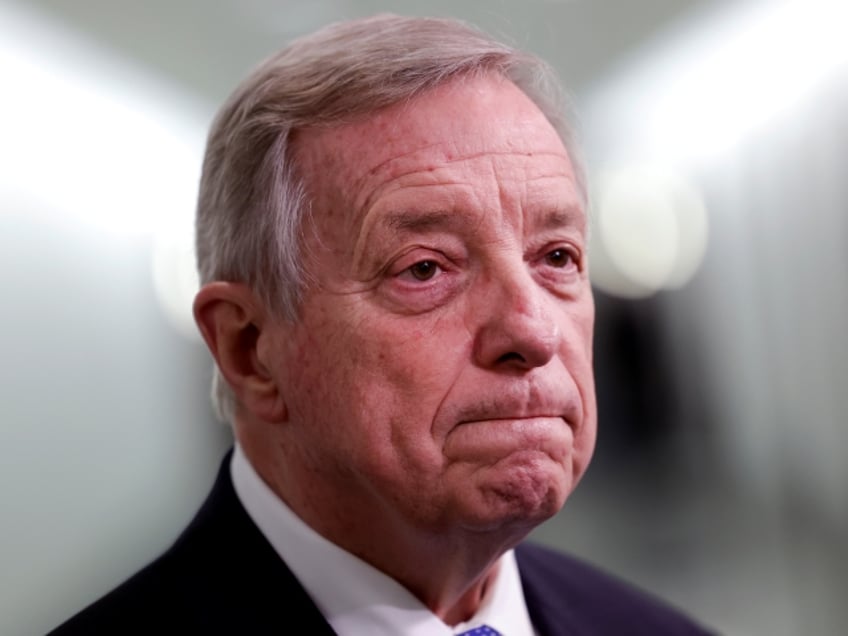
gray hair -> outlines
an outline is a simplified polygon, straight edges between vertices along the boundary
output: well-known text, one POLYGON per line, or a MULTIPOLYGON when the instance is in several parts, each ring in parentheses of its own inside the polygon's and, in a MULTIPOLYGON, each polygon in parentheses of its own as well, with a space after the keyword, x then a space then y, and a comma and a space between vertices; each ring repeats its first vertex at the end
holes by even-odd
MULTIPOLYGON (((536 104, 561 136, 573 164, 582 195, 587 196, 585 173, 565 116, 565 98, 550 67, 537 57, 512 48, 463 23, 453 20, 384 15, 334 24, 295 41, 259 65, 236 89, 215 117, 209 134, 200 185, 196 225, 196 247, 201 285, 216 280, 243 282, 251 287, 274 314, 295 321, 306 282, 301 262, 303 219, 309 204, 293 151, 293 133, 302 128, 343 124, 406 100, 456 78, 494 73, 510 80, 536 104)), ((216 368, 212 395, 220 418, 232 421, 236 405, 233 393, 216 368)))

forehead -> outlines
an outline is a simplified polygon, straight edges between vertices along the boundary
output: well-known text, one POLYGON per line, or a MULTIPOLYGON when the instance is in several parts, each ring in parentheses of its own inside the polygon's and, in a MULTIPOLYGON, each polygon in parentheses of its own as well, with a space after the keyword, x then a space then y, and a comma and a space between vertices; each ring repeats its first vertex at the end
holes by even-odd
POLYGON ((449 185, 464 184, 478 194, 486 181, 502 192, 516 193, 545 190, 552 181, 568 183, 574 194, 574 206, 581 208, 571 162, 558 134, 536 105, 510 81, 495 75, 456 80, 358 121, 332 127, 307 129, 299 132, 295 147, 300 168, 313 202, 313 219, 326 239, 328 230, 338 238, 355 236, 373 221, 375 202, 388 203, 412 191, 417 206, 422 197, 422 189, 432 184, 424 198, 448 196, 457 190, 449 185))
POLYGON ((508 80, 494 75, 475 78, 461 78, 435 88, 422 95, 380 111, 361 120, 327 128, 312 128, 299 131, 296 143, 297 158, 306 181, 321 181, 318 191, 329 185, 337 185, 348 189, 371 177, 391 179, 407 171, 434 168, 451 162, 484 154, 549 154, 560 157, 571 165, 565 149, 557 133, 538 108, 524 93, 508 80))

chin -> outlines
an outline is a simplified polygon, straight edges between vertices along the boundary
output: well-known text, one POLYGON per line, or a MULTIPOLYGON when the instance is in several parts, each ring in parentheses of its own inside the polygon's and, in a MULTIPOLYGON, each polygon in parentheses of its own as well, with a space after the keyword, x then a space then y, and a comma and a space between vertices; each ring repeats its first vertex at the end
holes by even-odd
POLYGON ((560 465, 544 462, 533 461, 517 463, 511 462, 509 467, 502 466, 476 484, 478 498, 478 521, 484 529, 495 529, 499 527, 526 527, 528 531, 558 513, 570 493, 573 480, 571 474, 560 465))

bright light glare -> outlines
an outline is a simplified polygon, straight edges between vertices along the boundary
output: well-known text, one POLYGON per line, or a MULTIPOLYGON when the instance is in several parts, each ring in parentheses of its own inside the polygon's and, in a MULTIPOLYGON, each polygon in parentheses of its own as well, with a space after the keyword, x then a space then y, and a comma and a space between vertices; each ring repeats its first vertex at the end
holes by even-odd
POLYGON ((626 297, 643 297, 664 289, 678 288, 688 282, 697 270, 706 249, 708 230, 707 214, 702 199, 693 185, 671 170, 657 167, 623 167, 616 170, 608 170, 597 179, 594 213, 596 227, 590 252, 593 283, 607 292, 626 297))
POLYGON ((127 68, 122 75, 102 76, 91 70, 104 66, 97 61, 98 52, 81 53, 78 49, 70 64, 64 59, 61 38, 54 39, 47 48, 42 46, 46 26, 39 27, 13 14, 4 20, 19 18, 6 32, 17 37, 0 39, 0 57, 5 91, 0 129, 3 147, 0 157, 0 179, 4 188, 21 190, 43 202, 59 214, 69 214, 113 233, 148 233, 172 222, 173 218, 193 213, 203 140, 202 128, 187 129, 186 118, 174 113, 173 98, 163 93, 140 92, 136 86, 141 80, 127 68))
POLYGON ((669 92, 656 102, 645 127, 654 134, 652 143, 665 149, 665 153, 685 156, 693 152, 711 158, 720 156, 753 131, 762 130, 789 113, 825 80, 845 69, 848 58, 844 32, 848 19, 848 2, 820 2, 806 0, 758 3, 729 17, 725 23, 713 32, 710 41, 700 41, 697 50, 688 55, 670 56, 672 80, 669 92))
POLYGON ((585 102, 591 125, 587 133, 594 156, 602 157, 604 164, 618 167, 599 176, 596 201, 597 229, 593 237, 592 281, 612 294, 628 297, 646 296, 658 290, 681 287, 696 271, 706 250, 707 216, 701 199, 689 176, 714 167, 741 145, 787 123, 828 82, 848 80, 848 52, 843 31, 848 21, 848 2, 823 0, 784 0, 772 2, 749 1, 724 5, 709 16, 704 15, 659 42, 593 93, 585 102), (673 166, 674 170, 645 170, 649 165, 673 166))
POLYGON ((199 281, 195 261, 195 252, 193 248, 193 227, 188 226, 179 231, 169 231, 160 233, 154 237, 152 259, 152 272, 155 292, 160 305, 174 328, 184 336, 190 339, 199 339, 200 335, 195 325, 191 308, 193 299, 199 287, 199 281))
POLYGON ((205 109, 159 83, 135 67, 115 61, 110 51, 100 50, 39 16, 0 5, 0 19, 4 24, 4 36, 0 40, 0 64, 4 86, 0 120, 0 201, 30 200, 71 227, 85 227, 111 241, 156 238, 154 280, 166 314, 178 326, 190 319, 190 300, 194 291, 181 264, 192 260, 192 224, 204 141, 205 109))
POLYGON ((699 19, 656 45, 618 76, 599 88, 588 102, 587 110, 597 123, 596 136, 604 139, 604 155, 637 160, 698 166, 719 161, 740 142, 780 122, 826 82, 848 77, 848 48, 845 44, 844 28, 848 21, 848 2, 825 0, 783 0, 776 2, 751 1, 724 6, 712 16, 699 19))
POLYGON ((674 209, 665 192, 654 186, 654 181, 632 170, 610 175, 600 181, 600 193, 598 199, 598 223, 600 234, 612 262, 640 286, 659 290, 673 268, 678 250, 677 231, 677 221, 674 209))

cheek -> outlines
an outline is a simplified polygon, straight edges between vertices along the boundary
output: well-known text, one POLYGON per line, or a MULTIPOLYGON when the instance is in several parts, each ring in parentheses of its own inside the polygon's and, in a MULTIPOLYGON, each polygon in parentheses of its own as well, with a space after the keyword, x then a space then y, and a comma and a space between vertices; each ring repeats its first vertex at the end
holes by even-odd
POLYGON ((360 434, 395 437, 422 433, 420 429, 425 426, 429 429, 438 407, 459 372, 457 355, 468 344, 450 335, 456 331, 443 324, 420 325, 411 320, 382 320, 373 317, 363 318, 351 310, 344 321, 324 321, 302 334, 289 357, 293 362, 287 374, 292 388, 289 395, 297 399, 298 407, 292 409, 293 417, 328 420, 328 424, 337 427, 360 424, 360 434))
POLYGON ((330 421, 339 417, 338 407, 346 400, 347 378, 353 376, 358 365, 355 348, 351 346, 349 335, 351 331, 332 319, 332 314, 323 311, 322 307, 312 306, 308 312, 304 311, 300 325, 282 345, 283 354, 280 360, 279 376, 283 378, 281 388, 293 422, 309 422, 311 426, 321 426, 324 420, 330 421), (302 325, 309 325, 308 329, 302 325))
POLYGON ((464 328, 457 324, 457 316, 449 318, 433 318, 427 321, 411 318, 406 318, 372 322, 363 336, 361 345, 366 366, 375 369, 403 400, 414 400, 425 403, 431 402, 440 403, 462 368, 463 360, 467 360, 470 349, 470 341, 464 328))
POLYGON ((362 415, 370 420, 369 436, 375 455, 391 473, 400 464, 407 475, 416 475, 420 478, 440 469, 444 461, 439 433, 434 425, 441 407, 462 371, 461 356, 463 342, 453 342, 451 330, 444 325, 436 327, 413 326, 410 321, 393 321, 388 324, 375 323, 367 334, 363 334, 360 375, 352 388, 362 415))

